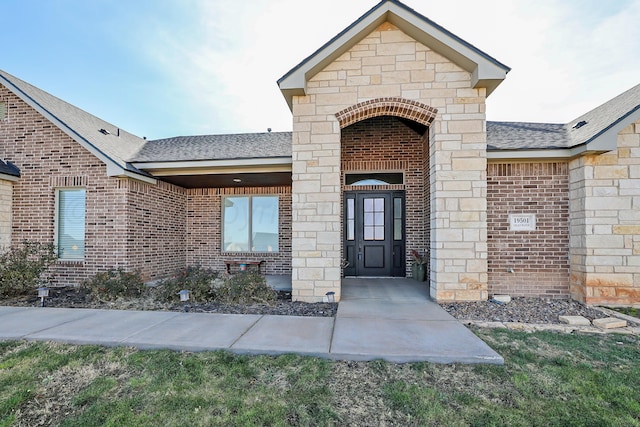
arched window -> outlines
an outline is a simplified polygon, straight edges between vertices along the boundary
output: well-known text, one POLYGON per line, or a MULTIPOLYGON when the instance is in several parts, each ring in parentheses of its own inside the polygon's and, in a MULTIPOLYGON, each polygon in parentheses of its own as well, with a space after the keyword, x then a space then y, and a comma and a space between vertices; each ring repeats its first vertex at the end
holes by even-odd
POLYGON ((374 173, 358 174, 354 173, 352 174, 346 174, 345 179, 345 184, 354 186, 377 185, 384 185, 403 184, 403 173, 374 173))

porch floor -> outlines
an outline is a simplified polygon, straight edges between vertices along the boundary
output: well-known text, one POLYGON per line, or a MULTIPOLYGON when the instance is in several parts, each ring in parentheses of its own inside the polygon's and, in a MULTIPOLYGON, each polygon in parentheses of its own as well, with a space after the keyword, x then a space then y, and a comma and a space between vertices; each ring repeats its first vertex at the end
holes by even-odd
POLYGON ((295 353, 339 360, 368 360, 383 359, 393 362, 477 363, 502 364, 504 359, 435 303, 429 300, 425 289, 427 285, 406 279, 360 279, 344 279, 342 300, 335 318, 258 315, 246 315, 81 309, 0 307, 0 340, 49 340, 67 343, 134 346, 140 348, 160 348, 191 351, 226 350, 238 353, 255 354, 274 354, 295 353))
POLYGON ((406 361, 423 360, 440 363, 503 363, 503 359, 485 343, 437 304, 429 298, 428 282, 420 282, 403 278, 345 278, 342 282, 342 298, 337 312, 331 350, 333 356, 342 355, 338 358, 370 360, 379 357, 394 361, 406 361))

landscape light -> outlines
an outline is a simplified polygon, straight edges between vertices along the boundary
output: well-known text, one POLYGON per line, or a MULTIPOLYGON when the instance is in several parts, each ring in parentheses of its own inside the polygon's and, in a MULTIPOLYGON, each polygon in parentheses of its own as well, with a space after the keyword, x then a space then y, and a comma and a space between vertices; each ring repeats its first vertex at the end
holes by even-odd
POLYGON ((190 296, 190 291, 184 289, 177 293, 180 297, 180 301, 184 303, 184 312, 187 312, 188 310, 188 306, 186 302, 189 300, 190 296))
POLYGON ((45 307, 45 298, 49 296, 49 288, 45 287, 40 287, 36 290, 38 291, 38 296, 41 300, 41 307, 45 307))

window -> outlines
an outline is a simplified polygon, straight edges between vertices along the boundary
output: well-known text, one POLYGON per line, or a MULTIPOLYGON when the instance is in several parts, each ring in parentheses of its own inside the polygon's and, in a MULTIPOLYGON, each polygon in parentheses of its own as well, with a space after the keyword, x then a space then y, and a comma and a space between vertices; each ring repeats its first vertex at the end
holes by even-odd
POLYGON ((278 196, 232 196, 223 199, 223 250, 229 252, 278 252, 278 232, 279 228, 278 215, 278 196))
POLYGON ((403 173, 375 173, 363 174, 351 173, 345 175, 345 184, 348 185, 360 186, 369 185, 382 185, 403 184, 403 173))
POLYGON ((364 216, 363 224, 364 228, 364 240, 370 241, 373 240, 385 240, 385 199, 381 197, 379 198, 368 198, 364 198, 363 208, 364 216))
POLYGON ((84 189, 57 189, 56 210, 56 244, 59 258, 66 260, 80 260, 84 258, 85 248, 85 205, 86 193, 84 189))

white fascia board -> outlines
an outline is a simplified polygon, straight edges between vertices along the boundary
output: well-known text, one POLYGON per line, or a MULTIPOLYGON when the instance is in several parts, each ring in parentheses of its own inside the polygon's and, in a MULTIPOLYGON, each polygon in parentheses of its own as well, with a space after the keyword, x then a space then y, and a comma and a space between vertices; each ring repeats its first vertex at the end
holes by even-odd
POLYGON ((639 120, 640 120, 640 108, 637 108, 625 117, 624 117, 595 137, 586 143, 590 150, 603 152, 616 150, 618 142, 618 135, 623 129, 639 120))
POLYGON ((610 149, 595 149, 584 144, 578 146, 566 149, 547 149, 515 150, 497 150, 487 151, 487 160, 542 160, 565 159, 571 159, 582 155, 591 154, 600 154, 609 151, 613 151, 610 149))
POLYGON ((145 176, 125 169, 118 166, 114 167, 110 165, 107 165, 107 176, 112 177, 125 177, 137 180, 143 182, 155 185, 158 181, 154 178, 145 176))
POLYGON ((17 176, 0 173, 0 180, 10 181, 14 182, 18 182, 20 178, 21 177, 17 177, 17 176))
MULTIPOLYGON (((292 108, 292 96, 301 96, 306 94, 306 82, 348 50, 386 20, 386 12, 381 15, 371 14, 331 42, 317 51, 307 58, 285 77, 278 82, 279 88, 285 97, 290 108, 292 108)), ((388 4, 384 6, 388 11, 388 4)))
POLYGON ((141 170, 148 171, 159 176, 163 175, 174 174, 178 171, 182 174, 186 173, 190 174, 217 173, 228 173, 233 170, 241 170, 246 171, 255 170, 256 172, 262 170, 267 171, 291 171, 292 165, 292 157, 275 157, 273 158, 230 159, 220 160, 182 161, 160 162, 141 162, 133 163, 133 166, 141 170))
POLYGON ((544 160, 553 159, 568 159, 575 156, 569 149, 552 149, 548 150, 542 149, 537 150, 503 150, 487 151, 487 160, 533 160, 546 159, 544 160))

